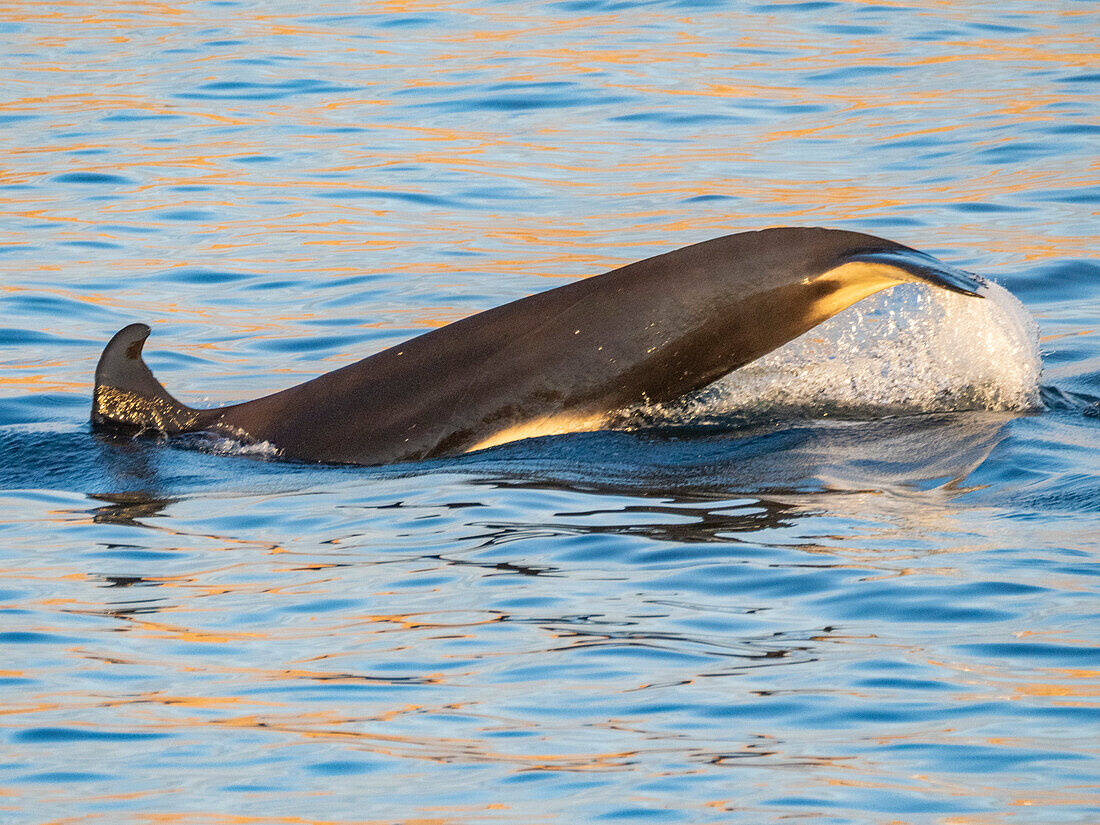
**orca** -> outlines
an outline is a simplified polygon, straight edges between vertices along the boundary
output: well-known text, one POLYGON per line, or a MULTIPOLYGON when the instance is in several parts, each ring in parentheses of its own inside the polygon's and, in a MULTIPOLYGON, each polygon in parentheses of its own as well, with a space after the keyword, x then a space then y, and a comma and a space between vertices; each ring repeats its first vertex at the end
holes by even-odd
POLYGON ((129 434, 208 433, 249 443, 269 443, 285 458, 314 462, 373 465, 451 456, 529 437, 599 429, 633 406, 669 402, 698 390, 793 339, 861 299, 901 282, 918 282, 979 298, 982 279, 911 248, 870 235, 836 229, 780 227, 734 234, 698 243, 483 311, 293 387, 251 401, 213 409, 194 409, 174 399, 153 375, 141 357, 151 327, 137 322, 119 331, 106 346, 96 369, 91 421, 95 430, 129 434))

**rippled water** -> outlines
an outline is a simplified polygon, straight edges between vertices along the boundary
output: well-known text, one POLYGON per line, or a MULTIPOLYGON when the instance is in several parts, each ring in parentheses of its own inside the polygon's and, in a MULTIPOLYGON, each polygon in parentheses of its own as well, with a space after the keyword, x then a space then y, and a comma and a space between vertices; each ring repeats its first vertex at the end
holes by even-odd
POLYGON ((453 4, 13 3, 0 7, 0 199, 0 708, 0 821, 81 823, 622 822, 1094 823, 1100 820, 1100 599, 1100 263, 1097 259, 1100 16, 1092 2, 601 2, 453 4), (731 420, 731 398, 671 426, 551 437, 423 465, 370 469, 293 464, 240 454, 230 444, 163 444, 94 438, 87 425, 93 367, 108 336, 133 320, 153 325, 147 360, 181 399, 212 404, 258 397, 489 306, 711 236, 776 224, 832 225, 887 236, 992 278, 1020 300, 1040 326, 1042 408, 1008 411, 956 391, 969 385, 1034 388, 1025 346, 1009 324, 959 313, 924 291, 895 289, 741 378, 783 413, 731 420))

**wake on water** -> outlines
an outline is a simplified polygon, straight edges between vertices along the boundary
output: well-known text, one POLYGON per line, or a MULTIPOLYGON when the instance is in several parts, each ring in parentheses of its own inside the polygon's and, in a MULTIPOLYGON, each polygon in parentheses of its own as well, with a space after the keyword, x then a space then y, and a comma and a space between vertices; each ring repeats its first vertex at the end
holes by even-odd
MULTIPOLYGON (((776 466, 768 465, 762 475, 772 483, 786 471, 803 472, 787 436, 798 442, 799 423, 807 422, 820 437, 824 423, 877 419, 855 429, 844 425, 840 464, 850 459, 854 449, 871 450, 880 464, 884 453, 917 437, 922 458, 915 462, 911 451, 904 452, 905 474, 912 477, 916 465, 939 466, 927 456, 929 441, 899 418, 892 427, 889 417, 913 415, 935 429, 935 416, 919 415, 967 410, 1024 411, 1040 408, 1040 362, 1036 326, 1021 304, 1003 288, 989 283, 985 301, 913 285, 899 286, 859 303, 824 324, 678 404, 627 411, 614 428, 622 430, 695 428, 737 436, 704 443, 693 439, 687 456, 672 441, 637 439, 626 433, 594 433, 587 437, 517 442, 475 455, 417 465, 417 469, 451 468, 512 460, 529 469, 540 466, 557 475, 570 463, 587 479, 596 460, 601 477, 636 478, 643 466, 650 472, 667 464, 669 478, 703 474, 696 464, 719 466, 724 479, 730 460, 743 470, 745 461, 778 451, 776 466), (795 425, 774 428, 777 419, 795 425)), ((69 486, 74 475, 86 475, 89 489, 99 489, 117 461, 152 461, 151 454, 86 450, 86 424, 49 422, 0 426, 0 469, 11 475, 6 484, 48 486, 54 478, 69 486)), ((277 445, 245 444, 229 439, 196 434, 170 440, 185 449, 167 463, 169 477, 196 475, 211 483, 209 462, 189 463, 192 451, 267 460, 281 458, 277 445)), ((965 444, 949 447, 954 454, 988 438, 988 418, 974 417, 974 434, 955 418, 931 441, 954 445, 963 431, 965 444)), ((225 478, 232 481, 234 471, 227 465, 225 478)))

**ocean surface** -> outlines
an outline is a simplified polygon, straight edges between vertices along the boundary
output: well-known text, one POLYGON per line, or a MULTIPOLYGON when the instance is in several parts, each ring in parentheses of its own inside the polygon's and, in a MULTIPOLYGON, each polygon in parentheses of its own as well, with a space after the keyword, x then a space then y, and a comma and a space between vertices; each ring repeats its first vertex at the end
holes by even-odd
POLYGON ((1100 823, 1100 11, 1093 0, 682 2, 75 2, 6 1, 0 17, 0 822, 203 825, 393 823, 930 823, 987 825, 1100 823), (881 294, 675 408, 647 412, 622 429, 517 442, 455 459, 377 468, 299 464, 230 442, 131 440, 94 436, 87 423, 95 363, 108 337, 131 321, 152 325, 146 360, 173 394, 200 407, 247 400, 297 383, 488 307, 710 237, 774 225, 826 225, 886 236, 992 280, 986 302, 907 286, 881 294))

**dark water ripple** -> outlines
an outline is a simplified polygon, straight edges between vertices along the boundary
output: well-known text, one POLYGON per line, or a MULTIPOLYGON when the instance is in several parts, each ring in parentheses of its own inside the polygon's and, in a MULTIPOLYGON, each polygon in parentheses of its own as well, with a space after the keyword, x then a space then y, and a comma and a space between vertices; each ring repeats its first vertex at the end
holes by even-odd
POLYGON ((949 4, 638 2, 607 0, 350 9, 330 3, 43 6, 17 0, 0 9, 5 62, 0 109, 4 235, 0 240, 0 762, 0 820, 75 822, 717 822, 1092 823, 1100 820, 1097 554, 1100 550, 1100 268, 1096 253, 1097 16, 1088 2, 949 4), (95 437, 86 425, 92 373, 104 339, 132 320, 152 323, 149 363, 180 398, 215 405, 269 393, 485 307, 707 237, 772 224, 825 224, 884 234, 995 278, 1023 301, 1042 327, 1044 409, 1033 413, 961 412, 837 421, 808 417, 580 434, 510 444, 455 460, 371 469, 282 463, 209 441, 165 443, 95 437))

